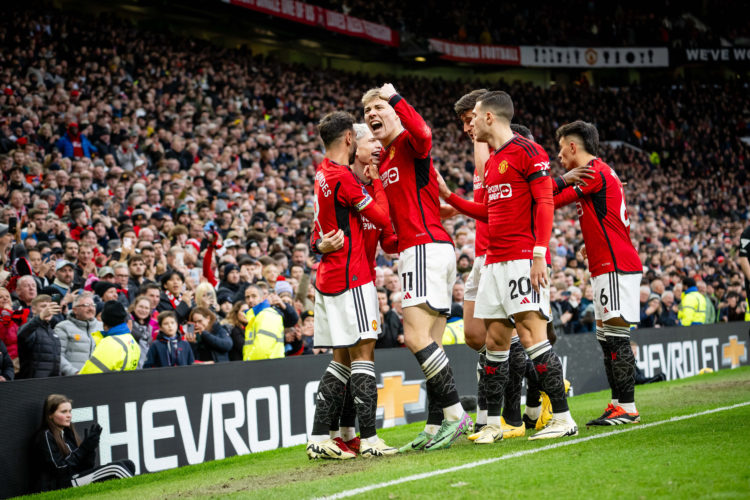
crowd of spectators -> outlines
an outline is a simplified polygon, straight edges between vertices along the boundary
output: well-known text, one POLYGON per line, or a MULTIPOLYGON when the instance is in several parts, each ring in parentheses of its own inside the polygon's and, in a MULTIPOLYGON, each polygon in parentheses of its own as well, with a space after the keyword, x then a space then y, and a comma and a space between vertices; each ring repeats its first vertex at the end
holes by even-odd
MULTIPOLYGON (((27 12, 7 16, 0 24, 0 196, 0 281, 0 336, 9 354, 0 353, 0 371, 10 356, 20 377, 78 374, 102 337, 101 311, 107 301, 119 301, 130 313, 129 330, 142 349, 138 367, 257 359, 261 342, 248 345, 248 321, 277 323, 281 355, 318 354, 312 343, 314 283, 317 258, 308 247, 313 212, 313 175, 323 156, 314 123, 326 112, 342 109, 361 117, 361 93, 387 78, 295 66, 177 36, 136 29, 112 17, 93 19, 54 13, 43 15, 27 12)), ((631 235, 643 260, 642 319, 645 326, 675 325, 685 278, 691 277, 714 306, 717 320, 738 319, 746 300, 735 256, 739 233, 748 222, 750 150, 739 138, 748 134, 747 84, 732 81, 712 86, 683 83, 613 89, 579 87, 542 89, 529 84, 496 82, 492 87, 507 89, 516 102, 516 121, 530 127, 538 142, 555 158, 554 130, 561 124, 581 117, 596 124, 604 141, 625 141, 603 147, 602 156, 622 177, 630 207, 631 235)), ((403 78, 393 83, 433 127, 433 163, 460 194, 472 188, 472 148, 452 110, 453 101, 481 83, 403 78)), ((558 211, 551 245, 554 326, 562 333, 589 332, 594 328, 591 289, 583 261, 576 257, 583 242, 574 208, 558 211)), ((397 256, 379 254, 376 283, 385 327, 379 347, 403 345, 397 256)), ((473 260, 474 222, 458 216, 444 222, 455 239, 459 273, 468 273, 473 260)), ((458 307, 463 299, 459 281, 455 297, 458 307)))
POLYGON ((722 4, 722 9, 713 9, 706 2, 657 3, 640 0, 627 2, 619 1, 574 0, 566 3, 564 9, 558 4, 540 1, 490 3, 477 0, 471 0, 459 3, 434 0, 416 2, 349 0, 316 0, 311 3, 383 24, 406 34, 427 38, 442 38, 460 42, 503 45, 622 46, 712 47, 747 39, 750 33, 747 23, 742 21, 745 4, 733 0, 722 4))

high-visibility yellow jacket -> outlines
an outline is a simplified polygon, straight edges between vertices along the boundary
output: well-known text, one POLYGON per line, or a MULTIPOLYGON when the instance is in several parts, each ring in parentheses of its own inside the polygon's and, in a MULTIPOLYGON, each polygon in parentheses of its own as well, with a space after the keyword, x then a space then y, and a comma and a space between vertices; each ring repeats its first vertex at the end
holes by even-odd
POLYGON ((111 372, 134 370, 137 368, 140 355, 140 348, 137 342, 130 333, 124 333, 106 336, 99 341, 91 356, 81 369, 79 374, 89 374, 111 372))
POLYGON ((678 316, 682 325, 687 326, 699 324, 704 324, 706 321, 706 312, 707 308, 706 299, 695 287, 691 287, 683 294, 679 311, 678 316))
POLYGON ((283 319, 281 314, 268 304, 267 300, 250 309, 247 313, 247 323, 245 331, 245 341, 243 349, 243 360, 254 360, 283 358, 285 354, 285 341, 283 319))
POLYGON ((461 317, 455 320, 447 322, 442 339, 442 345, 465 344, 464 327, 464 321, 461 317))
POLYGON ((744 318, 746 322, 750 322, 750 300, 746 299, 746 311, 745 318, 744 318))

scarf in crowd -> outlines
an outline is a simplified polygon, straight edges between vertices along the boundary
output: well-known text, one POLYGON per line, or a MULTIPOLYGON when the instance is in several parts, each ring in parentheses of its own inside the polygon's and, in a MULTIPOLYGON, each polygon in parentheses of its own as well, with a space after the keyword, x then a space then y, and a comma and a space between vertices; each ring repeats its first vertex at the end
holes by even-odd
POLYGON ((165 294, 170 302, 173 308, 175 309, 179 306, 182 301, 181 300, 181 295, 177 297, 176 297, 170 292, 165 290, 165 294))

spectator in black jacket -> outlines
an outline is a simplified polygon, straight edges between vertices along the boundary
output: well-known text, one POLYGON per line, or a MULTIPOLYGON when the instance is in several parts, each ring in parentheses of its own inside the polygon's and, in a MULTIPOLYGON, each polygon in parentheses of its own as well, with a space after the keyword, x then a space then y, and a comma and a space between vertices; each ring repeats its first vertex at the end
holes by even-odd
POLYGON ((34 315, 30 321, 21 327, 18 333, 18 345, 20 365, 20 370, 17 378, 41 378, 61 375, 61 345, 58 337, 53 330, 54 326, 52 322, 55 315, 59 314, 61 309, 59 304, 54 303, 48 295, 39 295, 32 302, 32 311, 34 315))
POLYGON ((10 356, 4 343, 0 339, 0 382, 11 381, 15 376, 13 362, 10 356))
POLYGON ((102 428, 96 423, 85 431, 83 439, 79 438, 72 423, 72 401, 63 395, 50 394, 45 401, 41 428, 34 440, 34 448, 36 463, 33 472, 37 479, 34 485, 37 491, 47 491, 98 482, 110 479, 132 477, 135 473, 135 464, 129 460, 115 462, 95 468, 96 448, 98 447, 102 428))
POLYGON ((186 339, 191 345, 196 359, 202 361, 209 361, 218 362, 229 361, 229 353, 232 348, 233 344, 232 340, 224 326, 216 320, 216 315, 207 308, 197 307, 190 312, 190 321, 194 326, 194 332, 186 334, 186 339))
POLYGON ((376 348, 401 347, 404 341, 403 332, 403 325, 397 313, 388 305, 387 290, 380 288, 377 292, 381 317, 381 331, 375 345, 376 348))
POLYGON ((159 303, 156 308, 158 312, 167 311, 174 311, 178 319, 178 323, 183 324, 187 322, 189 317, 193 298, 193 291, 183 291, 184 279, 184 275, 179 271, 175 270, 171 270, 163 274, 161 278, 162 291, 159 303))

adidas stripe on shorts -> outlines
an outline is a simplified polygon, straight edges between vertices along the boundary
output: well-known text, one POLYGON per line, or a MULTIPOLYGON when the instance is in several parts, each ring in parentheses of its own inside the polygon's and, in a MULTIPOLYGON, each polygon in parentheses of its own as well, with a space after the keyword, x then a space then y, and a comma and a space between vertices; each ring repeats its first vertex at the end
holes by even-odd
POLYGON ((549 320, 551 314, 549 287, 540 287, 540 293, 536 292, 531 285, 530 273, 532 260, 528 259, 522 259, 484 265, 482 272, 477 295, 474 317, 478 318, 499 319, 510 319, 515 314, 528 311, 539 311, 545 319, 549 320))
POLYGON ((375 285, 371 282, 335 295, 326 295, 316 290, 314 313, 314 346, 320 348, 339 348, 355 346, 361 339, 377 339, 381 329, 377 294, 375 285))
POLYGON ((605 321, 614 318, 619 317, 630 323, 636 324, 640 322, 640 286, 642 277, 642 273, 626 274, 612 272, 590 278, 594 294, 595 319, 605 321))
POLYGON ((426 304, 432 309, 446 315, 450 312, 453 288, 456 278, 456 254, 452 244, 444 243, 429 243, 411 247, 401 252, 398 263, 398 270, 401 281, 402 294, 402 308, 410 307, 422 304, 426 304))

